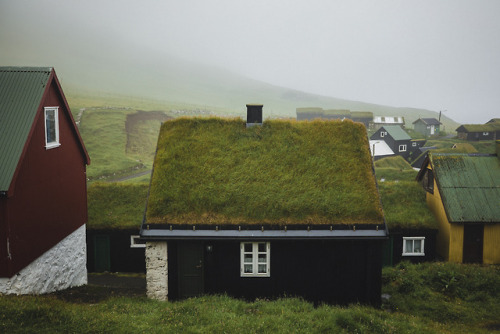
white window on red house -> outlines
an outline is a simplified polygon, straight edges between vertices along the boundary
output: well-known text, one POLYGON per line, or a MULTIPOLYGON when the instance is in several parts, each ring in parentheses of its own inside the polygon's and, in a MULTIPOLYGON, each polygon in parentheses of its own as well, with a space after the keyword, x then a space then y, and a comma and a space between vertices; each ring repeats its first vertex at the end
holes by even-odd
POLYGON ((240 277, 270 277, 270 242, 242 242, 240 245, 240 254, 241 258, 240 277))
POLYGON ((402 255, 405 256, 423 256, 425 255, 424 248, 425 237, 403 237, 403 250, 402 255))
POLYGON ((56 147, 60 146, 59 137, 58 111, 58 107, 44 107, 45 133, 45 146, 47 149, 56 147))

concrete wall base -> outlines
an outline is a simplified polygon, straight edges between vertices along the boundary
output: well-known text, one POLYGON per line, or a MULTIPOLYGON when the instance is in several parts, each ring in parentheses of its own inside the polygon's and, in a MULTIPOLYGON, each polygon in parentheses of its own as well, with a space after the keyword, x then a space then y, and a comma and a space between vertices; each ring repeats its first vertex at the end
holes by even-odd
POLYGON ((147 242, 145 255, 146 259, 146 270, 147 296, 150 298, 164 301, 168 300, 168 261, 167 242, 147 242))
POLYGON ((12 277, 10 278, 0 278, 0 294, 43 294, 87 284, 86 251, 86 225, 83 225, 75 231, 12 277))

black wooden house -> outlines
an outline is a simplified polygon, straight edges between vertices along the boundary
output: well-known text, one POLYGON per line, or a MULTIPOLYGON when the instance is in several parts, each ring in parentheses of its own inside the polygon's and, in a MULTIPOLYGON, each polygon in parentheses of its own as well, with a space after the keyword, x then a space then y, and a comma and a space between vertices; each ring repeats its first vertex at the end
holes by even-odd
POLYGON ((305 122, 277 120, 265 121, 259 126, 246 126, 242 119, 192 118, 165 122, 161 127, 141 237, 146 243, 147 296, 161 300, 184 298, 207 293, 223 293, 240 298, 299 296, 315 302, 344 303, 358 302, 380 304, 382 251, 387 232, 370 156, 364 125, 349 120, 339 121, 318 120, 305 122))

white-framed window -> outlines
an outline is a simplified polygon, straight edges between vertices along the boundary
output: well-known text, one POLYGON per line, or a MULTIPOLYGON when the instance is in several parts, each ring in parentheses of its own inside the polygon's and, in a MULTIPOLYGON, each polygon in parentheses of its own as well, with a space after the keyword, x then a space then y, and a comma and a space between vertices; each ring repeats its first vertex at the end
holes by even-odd
POLYGON ((405 256, 423 256, 425 255, 424 248, 425 237, 403 237, 403 250, 402 255, 405 256))
POLYGON ((415 143, 414 141, 412 144, 413 147, 416 147, 417 145, 416 141, 415 143))
POLYGON ((45 134, 45 145, 46 149, 54 148, 60 146, 59 137, 58 109, 58 107, 45 107, 44 110, 45 134))
POLYGON ((133 248, 145 248, 146 246, 146 245, 145 241, 141 241, 139 235, 131 235, 130 238, 130 247, 133 248))
POLYGON ((380 137, 385 137, 385 136, 387 133, 388 132, 382 131, 380 133, 380 137))
POLYGON ((489 132, 483 132, 483 136, 488 136, 489 134, 489 132))
POLYGON ((240 242, 240 254, 241 258, 240 275, 242 277, 270 277, 270 242, 240 242))
POLYGON ((405 152, 407 149, 407 145, 405 144, 403 145, 399 145, 399 152, 405 152))

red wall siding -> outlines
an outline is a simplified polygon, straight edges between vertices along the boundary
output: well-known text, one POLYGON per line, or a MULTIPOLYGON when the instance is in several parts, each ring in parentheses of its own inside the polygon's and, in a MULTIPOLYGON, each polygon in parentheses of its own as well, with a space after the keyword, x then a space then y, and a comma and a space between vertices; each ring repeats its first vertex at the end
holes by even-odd
POLYGON ((11 276, 20 270, 59 242, 87 221, 87 205, 86 190, 85 157, 77 136, 71 128, 71 120, 55 81, 52 81, 49 91, 35 119, 35 127, 23 159, 20 165, 15 183, 13 196, 4 201, 8 207, 7 218, 10 232, 8 236, 12 260, 7 273, 0 272, 1 276, 11 276), (59 106, 59 137, 61 146, 49 150, 45 149, 44 107, 59 106))

